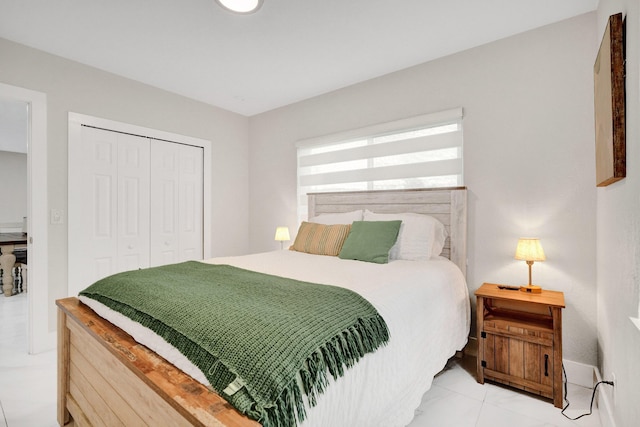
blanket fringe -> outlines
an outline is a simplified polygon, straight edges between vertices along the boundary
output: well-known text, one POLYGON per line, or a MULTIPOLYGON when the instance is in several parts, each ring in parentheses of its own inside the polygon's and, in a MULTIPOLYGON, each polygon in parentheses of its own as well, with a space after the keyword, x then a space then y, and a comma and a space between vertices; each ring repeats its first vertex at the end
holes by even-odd
POLYGON ((310 406, 314 407, 317 403, 317 397, 324 392, 328 384, 327 371, 335 379, 344 375, 345 368, 350 368, 366 354, 387 343, 389 339, 389 332, 383 318, 380 315, 365 319, 358 319, 358 323, 339 334, 308 357, 303 367, 299 372, 299 380, 294 380, 285 388, 275 402, 275 407, 264 408, 263 415, 259 421, 266 427, 294 427, 306 418, 306 413, 304 405, 303 394, 307 397, 310 406))

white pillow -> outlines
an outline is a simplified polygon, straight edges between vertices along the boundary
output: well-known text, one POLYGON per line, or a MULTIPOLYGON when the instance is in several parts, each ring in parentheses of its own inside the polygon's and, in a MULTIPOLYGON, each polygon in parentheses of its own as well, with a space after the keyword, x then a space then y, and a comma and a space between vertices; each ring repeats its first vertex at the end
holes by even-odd
POLYGON ((351 224, 355 221, 362 221, 363 217, 363 210, 357 210, 355 211, 340 213, 323 214, 310 218, 308 222, 318 223, 328 225, 347 224, 351 224))
POLYGON ((365 210, 363 217, 365 221, 378 221, 401 220, 402 223, 396 243, 390 250, 390 259, 414 260, 426 260, 439 255, 442 251, 447 235, 446 229, 442 223, 433 217, 426 215, 414 213, 380 214, 365 210))
POLYGON ((435 221, 434 234, 434 239, 432 248, 431 257, 439 256, 442 252, 448 234, 445 227, 441 222, 434 218, 430 217, 435 221))

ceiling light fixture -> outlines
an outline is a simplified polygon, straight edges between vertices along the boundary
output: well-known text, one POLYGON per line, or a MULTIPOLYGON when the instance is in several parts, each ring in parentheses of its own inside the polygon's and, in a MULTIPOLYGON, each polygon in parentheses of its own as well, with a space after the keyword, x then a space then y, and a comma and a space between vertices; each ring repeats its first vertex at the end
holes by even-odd
POLYGON ((247 14, 256 12, 261 6, 264 0, 216 0, 222 7, 230 11, 241 14, 247 14))

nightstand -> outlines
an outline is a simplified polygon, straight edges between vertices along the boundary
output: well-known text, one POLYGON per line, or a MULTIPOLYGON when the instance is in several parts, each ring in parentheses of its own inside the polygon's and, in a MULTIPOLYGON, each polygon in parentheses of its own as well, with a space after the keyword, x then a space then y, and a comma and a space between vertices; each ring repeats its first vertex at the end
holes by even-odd
POLYGON ((478 362, 477 366, 478 382, 483 384, 485 379, 524 390, 553 400, 554 406, 561 409, 563 403, 562 388, 562 310, 565 306, 563 292, 544 290, 538 294, 525 293, 518 290, 500 289, 497 284, 484 283, 475 293, 477 300, 477 316, 478 362))

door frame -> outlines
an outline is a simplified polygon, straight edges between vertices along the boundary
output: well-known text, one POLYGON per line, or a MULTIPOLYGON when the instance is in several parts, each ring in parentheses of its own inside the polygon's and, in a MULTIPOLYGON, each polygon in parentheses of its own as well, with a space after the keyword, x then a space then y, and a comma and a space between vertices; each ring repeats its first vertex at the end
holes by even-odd
MULTIPOLYGON (((69 130, 68 159, 71 166, 75 147, 82 143, 81 129, 82 125, 100 128, 106 130, 130 134, 148 138, 184 144, 203 148, 203 259, 212 258, 212 228, 210 219, 212 215, 212 163, 211 159, 212 149, 212 143, 208 140, 183 135, 97 117, 73 112, 69 112, 68 119, 69 130)), ((69 168, 68 185, 69 214, 71 215, 72 185, 73 180, 71 168, 69 168)), ((68 295, 75 296, 80 289, 73 289, 72 284, 69 283, 68 295)), ((68 262, 71 270, 72 257, 69 257, 68 262)), ((69 247, 74 244, 69 237, 69 247)), ((71 233, 71 227, 68 232, 71 233)))
POLYGON ((27 195, 28 237, 27 248, 29 261, 27 277, 28 283, 28 290, 27 294, 28 304, 27 338, 28 346, 27 351, 31 354, 38 353, 56 348, 56 331, 49 328, 49 312, 54 306, 49 304, 48 263, 48 233, 47 138, 47 102, 45 93, 6 84, 0 82, 0 97, 25 102, 28 106, 29 115, 28 122, 27 179, 27 195))

